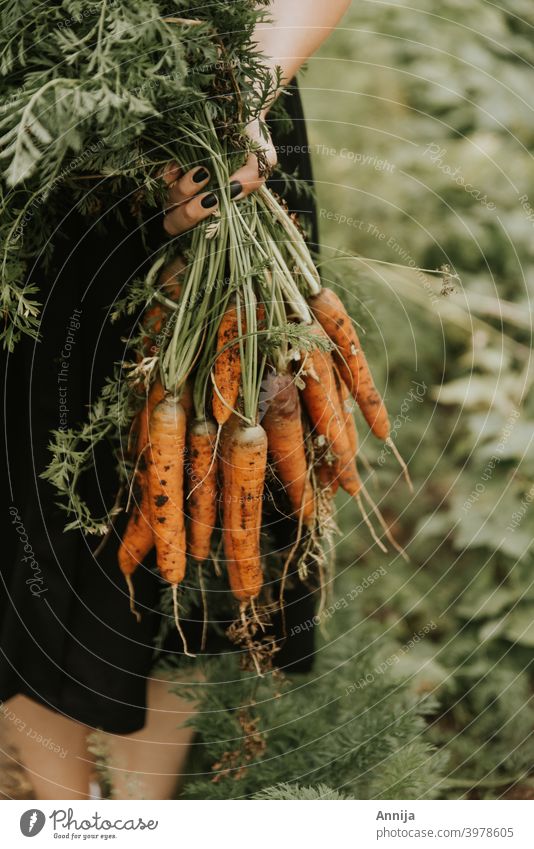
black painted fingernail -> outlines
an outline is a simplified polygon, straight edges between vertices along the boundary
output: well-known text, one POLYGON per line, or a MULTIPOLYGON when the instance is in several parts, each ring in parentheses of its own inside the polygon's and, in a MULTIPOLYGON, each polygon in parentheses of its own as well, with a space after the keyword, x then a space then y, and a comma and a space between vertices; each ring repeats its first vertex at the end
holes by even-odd
POLYGON ((210 176, 208 170, 202 167, 197 171, 196 171, 192 178, 195 183, 199 183, 204 181, 210 176))
POLYGON ((203 198, 201 202, 201 206, 206 209, 211 208, 217 204, 217 198, 214 193, 210 193, 203 198))
POLYGON ((239 180, 234 180, 229 183, 230 193, 230 198, 233 199, 237 197, 242 191, 242 185, 239 180))

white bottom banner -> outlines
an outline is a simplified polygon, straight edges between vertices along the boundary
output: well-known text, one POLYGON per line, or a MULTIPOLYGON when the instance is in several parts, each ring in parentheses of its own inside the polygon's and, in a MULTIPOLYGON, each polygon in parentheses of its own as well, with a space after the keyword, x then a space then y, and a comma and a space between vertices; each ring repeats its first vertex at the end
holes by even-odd
POLYGON ((29 802, 5 801, 0 807, 2 825, 1 844, 7 848, 27 846, 30 839, 35 838, 34 847, 58 845, 68 841, 80 844, 157 847, 182 845, 234 849, 246 841, 255 849, 319 847, 366 849, 371 846, 422 849, 457 847, 500 847, 530 849, 534 846, 533 825, 534 801, 429 801, 407 802, 367 801, 257 801, 206 802, 200 801, 123 801, 38 802, 33 808, 29 802))

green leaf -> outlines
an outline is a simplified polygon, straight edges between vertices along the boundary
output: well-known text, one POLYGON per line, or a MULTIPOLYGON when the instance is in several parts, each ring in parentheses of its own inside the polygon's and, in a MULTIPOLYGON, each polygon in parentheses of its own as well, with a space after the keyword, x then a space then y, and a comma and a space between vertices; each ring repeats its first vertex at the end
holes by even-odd
POLYGON ((504 621, 504 627, 501 634, 510 641, 530 648, 534 648, 534 604, 519 603, 509 614, 504 621))

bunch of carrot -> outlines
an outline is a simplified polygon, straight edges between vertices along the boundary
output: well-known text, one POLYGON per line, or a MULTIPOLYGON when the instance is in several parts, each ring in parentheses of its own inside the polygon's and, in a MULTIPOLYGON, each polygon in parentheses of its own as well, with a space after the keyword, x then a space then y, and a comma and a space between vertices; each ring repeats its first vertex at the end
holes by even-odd
MULTIPOLYGON (((357 469, 358 438, 351 406, 353 397, 374 434, 391 445, 389 420, 385 405, 375 385, 354 325, 337 295, 331 289, 318 287, 305 303, 309 313, 301 323, 303 346, 285 345, 283 353, 258 355, 262 335, 269 338, 276 326, 283 332, 295 310, 281 291, 273 291, 272 303, 266 302, 264 289, 251 301, 239 293, 210 301, 214 320, 204 330, 204 350, 199 364, 194 363, 175 385, 165 388, 159 376, 151 381, 135 423, 134 471, 131 492, 134 504, 119 551, 119 565, 130 586, 133 573, 155 546, 160 575, 176 590, 186 575, 187 561, 202 563, 210 557, 214 530, 220 528, 226 570, 231 590, 242 606, 253 605, 264 585, 260 539, 268 468, 282 489, 280 509, 293 516, 299 534, 321 534, 319 504, 332 497, 339 485, 358 501, 365 521, 371 526, 361 501, 362 484, 357 469), (258 403, 246 405, 250 363, 255 366, 262 393, 252 393, 258 403)), ((166 297, 146 311, 143 322, 143 358, 159 364, 164 355, 150 343, 164 326, 174 301, 177 313, 184 292, 174 265, 162 275, 160 290, 166 297)), ((189 352, 191 341, 182 340, 189 352)))

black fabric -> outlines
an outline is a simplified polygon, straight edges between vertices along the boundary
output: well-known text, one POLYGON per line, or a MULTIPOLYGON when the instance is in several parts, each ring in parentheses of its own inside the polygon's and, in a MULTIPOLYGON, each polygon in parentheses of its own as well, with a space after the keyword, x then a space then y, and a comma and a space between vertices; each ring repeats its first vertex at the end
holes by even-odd
MULTIPOLYGON (((0 518, 2 541, 0 580, 0 701, 20 692, 85 724, 116 733, 128 733, 143 727, 145 710, 146 680, 155 659, 154 640, 162 617, 158 609, 161 586, 152 558, 135 575, 136 600, 143 617, 138 625, 131 614, 116 555, 126 516, 117 521, 116 532, 97 559, 92 554, 96 542, 75 531, 64 532, 65 514, 57 507, 54 488, 39 477, 49 460, 48 443, 50 429, 82 422, 88 406, 98 395, 112 363, 122 360, 127 325, 110 324, 108 308, 147 261, 146 251, 136 230, 109 220, 104 236, 70 211, 54 239, 53 273, 34 272, 43 301, 40 343, 25 339, 11 356, 2 351, 3 442, 1 456, 2 504, 0 518)), ((273 129, 278 145, 296 147, 301 153, 280 154, 281 167, 292 173, 297 167, 301 178, 311 180, 306 134, 298 94, 294 88, 287 106, 296 123, 286 139, 273 129)), ((103 450, 95 455, 95 475, 86 482, 85 495, 100 516, 113 504, 116 485, 114 464, 103 450)), ((313 661, 313 629, 304 629, 284 641, 280 620, 274 624, 283 646, 277 664, 291 671, 309 670, 313 661)), ((314 596, 303 586, 287 594, 286 633, 291 634, 292 627, 314 618, 314 596)), ((313 202, 285 195, 291 209, 310 217, 316 242, 313 202)), ((184 624, 192 649, 199 649, 201 613, 184 624)), ((231 650, 228 642, 213 631, 207 645, 208 653, 231 650)), ((181 650, 172 640, 164 645, 163 652, 181 650)), ((272 186, 278 191, 281 185, 273 178, 272 186)))

